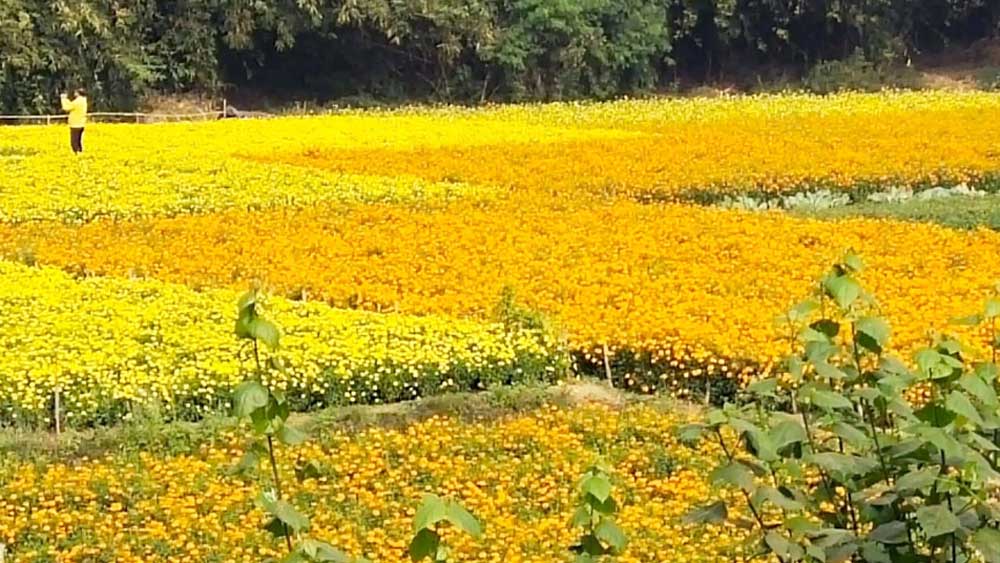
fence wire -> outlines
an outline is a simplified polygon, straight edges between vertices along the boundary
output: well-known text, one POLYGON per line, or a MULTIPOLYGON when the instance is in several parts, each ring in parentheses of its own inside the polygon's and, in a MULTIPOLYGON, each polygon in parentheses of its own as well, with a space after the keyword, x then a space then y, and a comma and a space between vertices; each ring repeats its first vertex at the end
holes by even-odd
MULTIPOLYGON (((206 112, 175 114, 127 112, 94 112, 88 114, 88 121, 96 123, 160 123, 186 121, 214 120, 225 118, 260 118, 269 117, 270 114, 259 112, 240 111, 235 115, 228 115, 223 110, 206 112)), ((63 114, 43 115, 6 115, 0 114, 0 125, 48 125, 64 123, 67 119, 67 115, 63 114)))

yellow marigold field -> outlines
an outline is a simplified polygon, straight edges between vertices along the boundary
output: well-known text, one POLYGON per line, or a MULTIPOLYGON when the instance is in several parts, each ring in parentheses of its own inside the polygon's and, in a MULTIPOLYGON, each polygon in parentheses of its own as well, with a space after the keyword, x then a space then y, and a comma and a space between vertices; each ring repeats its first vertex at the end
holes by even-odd
POLYGON ((744 359, 770 366, 788 353, 787 335, 773 320, 806 295, 828 265, 850 247, 866 258, 865 283, 880 300, 882 311, 894 326, 893 348, 905 354, 927 341, 928 330, 957 330, 948 321, 978 310, 1000 276, 1000 234, 988 230, 958 231, 935 226, 870 219, 833 222, 795 218, 779 212, 755 213, 674 205, 643 205, 631 202, 597 203, 514 197, 509 202, 486 205, 462 202, 431 208, 367 206, 341 213, 322 207, 294 212, 278 211, 254 215, 259 230, 235 236, 230 226, 248 220, 243 212, 122 223, 98 222, 81 227, 0 228, 0 247, 10 256, 27 247, 37 260, 69 269, 122 277, 134 273, 194 286, 230 286, 238 289, 257 279, 279 294, 296 295, 304 289, 318 299, 375 310, 468 317, 488 317, 505 285, 515 288, 526 304, 553 316, 576 350, 627 349, 646 351, 670 373, 730 372, 730 359, 744 359))
MULTIPOLYGON (((681 447, 672 435, 682 417, 649 407, 632 407, 620 412, 597 406, 568 409, 543 408, 530 414, 489 422, 437 417, 400 429, 372 429, 354 434, 334 432, 282 456, 280 468, 290 479, 296 455, 318 462, 321 476, 295 485, 290 496, 312 515, 312 532, 349 552, 382 563, 410 561, 406 553, 412 516, 423 492, 455 495, 486 525, 482 541, 448 535, 457 561, 546 563, 568 560, 575 533, 568 525, 576 499, 575 483, 584 469, 601 455, 614 467, 616 494, 623 504, 617 521, 631 538, 626 551, 616 560, 622 563, 746 561, 754 548, 744 544, 747 531, 734 527, 695 527, 682 524, 679 517, 711 494, 702 457, 711 450, 694 451, 681 447)), ((67 464, 8 463, 0 466, 0 541, 13 548, 14 561, 254 562, 280 554, 281 547, 259 529, 265 514, 251 502, 257 485, 228 471, 241 449, 235 437, 222 437, 192 453, 170 456, 153 453, 121 454, 67 464)))
MULTIPOLYGON (((0 312, 5 326, 18 328, 0 333, 0 420, 31 421, 41 417, 50 423, 55 390, 60 392, 64 418, 71 424, 118 419, 136 407, 158 406, 168 414, 190 416, 202 410, 215 412, 228 409, 230 390, 246 377, 247 366, 232 332, 237 293, 223 290, 197 291, 164 282, 99 277, 76 280, 61 271, 0 262, 0 312)), ((417 317, 334 309, 319 303, 305 303, 273 298, 267 310, 285 331, 281 356, 290 367, 270 382, 293 397, 301 409, 335 403, 383 403, 446 391, 474 389, 511 381, 554 380, 559 374, 553 356, 554 343, 543 333, 499 325, 432 316, 417 317)))
MULTIPOLYGON (((675 390, 733 395, 737 383, 769 374, 790 348, 776 318, 816 287, 818 277, 850 247, 868 264, 860 280, 879 300, 872 310, 892 323, 889 351, 905 356, 937 331, 959 331, 975 352, 984 352, 985 335, 949 325, 950 319, 978 311, 1000 277, 1000 233, 870 219, 819 221, 778 212, 750 212, 695 205, 738 194, 773 195, 826 187, 859 197, 874 189, 964 184, 995 193, 1000 185, 1000 95, 983 93, 891 93, 821 97, 794 94, 702 100, 624 100, 606 103, 423 109, 171 125, 95 125, 88 128, 85 156, 67 156, 62 127, 4 128, 0 143, 0 427, 8 431, 194 418, 230 410, 233 387, 246 382, 234 403, 256 432, 283 443, 275 468, 292 484, 297 462, 315 459, 320 474, 290 486, 288 499, 311 515, 314 536, 379 563, 405 562, 411 520, 422 493, 452 494, 487 524, 483 541, 448 534, 459 561, 545 563, 568 559, 577 478, 600 456, 610 463, 621 510, 615 518, 631 539, 622 563, 749 561, 754 551, 744 527, 687 527, 679 517, 711 494, 706 465, 719 451, 679 447, 675 427, 699 414, 656 406, 546 408, 499 420, 435 418, 401 428, 327 429, 308 445, 284 423, 287 412, 337 404, 393 402, 448 391, 476 390, 527 381, 553 382, 589 370, 641 391, 675 390), (251 382, 258 342, 239 341, 272 320, 281 330, 278 367, 251 382), (264 290, 263 322, 245 301, 236 322, 237 297, 250 287, 264 290)), ((91 460, 0 459, 0 538, 16 561, 260 561, 283 552, 261 527, 266 515, 251 499, 270 485, 268 475, 237 476, 231 466, 249 446, 233 432, 181 451, 143 451, 135 444, 91 460)))
MULTIPOLYGON (((919 93, 801 95, 514 106, 482 109, 439 108, 280 119, 156 125, 94 125, 88 133, 88 152, 79 160, 65 157, 61 128, 10 128, 0 140, 0 252, 7 260, 53 266, 79 277, 109 276, 120 281, 69 283, 82 303, 107 303, 105 344, 122 336, 124 355, 99 353, 65 316, 38 315, 37 334, 60 334, 64 349, 89 351, 80 359, 57 355, 39 368, 11 359, 0 394, 9 409, 42 410, 56 388, 122 385, 113 401, 203 396, 232 384, 236 364, 219 345, 204 360, 164 360, 169 350, 144 339, 145 329, 133 305, 154 281, 237 292, 254 285, 294 300, 304 295, 328 305, 384 313, 430 315, 439 331, 468 320, 488 324, 503 288, 513 288, 520 302, 549 316, 580 360, 600 366, 605 348, 626 382, 650 391, 673 380, 766 371, 787 350, 772 319, 805 294, 829 262, 851 246, 870 263, 866 282, 879 297, 895 332, 894 348, 905 353, 926 339, 928 329, 946 329, 949 318, 975 311, 1000 274, 996 257, 1000 238, 990 231, 955 232, 931 226, 867 220, 826 223, 772 213, 758 214, 694 207, 675 200, 742 191, 786 192, 814 185, 852 190, 900 184, 915 186, 964 181, 992 190, 1000 162, 1000 96, 993 93, 919 93), (146 375, 147 356, 160 374, 166 365, 192 366, 166 377, 146 375)), ((319 315, 363 342, 378 341, 383 316, 358 329, 359 314, 314 304, 319 315)), ((294 351, 309 374, 295 380, 309 388, 317 380, 315 358, 341 354, 316 337, 294 351)), ((448 345, 420 366, 466 365, 459 346, 448 345)), ((9 268, 3 286, 22 289, 41 283, 9 268)), ((430 388, 449 379, 430 367, 416 369, 430 388)), ((211 343, 229 339, 222 316, 200 330, 221 330, 211 343)), ((185 318, 185 309, 163 303, 162 317, 185 318)), ((115 410, 100 400, 85 400, 91 412, 115 410)), ((33 307, 15 308, 20 318, 30 318, 33 307)), ((214 311, 225 312, 221 297, 212 299, 214 311)), ((320 386, 319 395, 344 393, 320 386)), ((370 373, 353 365, 348 373, 370 373)))
POLYGON ((658 194, 670 198, 687 192, 756 190, 786 191, 819 184, 846 188, 861 184, 959 182, 991 182, 1000 165, 995 148, 1000 140, 1000 96, 986 93, 903 93, 868 95, 847 94, 829 98, 789 95, 709 100, 668 100, 505 107, 479 111, 453 108, 257 121, 146 125, 92 125, 88 132, 88 153, 79 161, 64 158, 61 127, 17 127, 0 137, 0 221, 49 220, 80 222, 102 217, 122 218, 209 212, 231 208, 304 207, 320 202, 420 201, 429 197, 490 196, 491 187, 608 193, 658 194))

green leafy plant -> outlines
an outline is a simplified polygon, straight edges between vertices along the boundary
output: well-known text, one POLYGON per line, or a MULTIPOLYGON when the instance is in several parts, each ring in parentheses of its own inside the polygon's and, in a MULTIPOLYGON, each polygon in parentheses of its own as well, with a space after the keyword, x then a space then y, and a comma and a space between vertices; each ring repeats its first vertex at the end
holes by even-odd
MULTIPOLYGON (((953 338, 937 338, 930 346, 917 352, 909 365, 886 354, 890 325, 877 315, 878 302, 864 290, 858 278, 863 264, 850 253, 817 284, 815 294, 785 315, 792 351, 782 376, 758 381, 748 389, 746 401, 709 412, 705 423, 684 426, 679 437, 690 444, 710 438, 722 453, 710 479, 736 493, 688 514, 688 522, 716 522, 742 518, 729 507, 735 497, 752 520, 743 522, 759 532, 761 551, 783 562, 827 562, 915 563, 975 561, 1000 562, 1000 504, 997 496, 1000 479, 993 455, 998 449, 991 437, 1000 426, 996 363, 971 361, 966 350, 953 338)), ((989 302, 988 313, 1000 313, 996 303, 989 302)))
MULTIPOLYGON (((254 366, 253 377, 238 385, 233 394, 233 413, 240 421, 248 419, 253 441, 235 469, 242 472, 257 468, 264 459, 268 460, 273 488, 260 492, 256 502, 271 518, 264 527, 275 537, 284 539, 288 553, 282 561, 289 563, 319 562, 352 563, 363 561, 349 556, 325 542, 305 537, 310 527, 309 518, 298 510, 287 499, 277 461, 276 443, 292 446, 303 443, 308 437, 302 430, 287 424, 290 411, 284 393, 269 386, 266 376, 268 371, 281 371, 285 368, 276 352, 279 348, 280 332, 276 325, 260 315, 258 292, 249 292, 239 300, 235 331, 236 337, 248 341, 254 366), (263 362, 261 344, 272 354, 263 362)), ((298 477, 304 479, 314 476, 314 466, 307 464, 295 471, 298 477)))
POLYGON ((575 562, 580 563, 588 563, 597 561, 603 556, 620 554, 625 548, 628 541, 625 534, 613 520, 619 506, 612 494, 613 488, 610 477, 611 470, 599 462, 586 470, 582 478, 579 487, 580 493, 579 504, 572 518, 571 526, 582 529, 582 534, 577 543, 569 549, 576 554, 575 562))
POLYGON ((479 521, 457 501, 442 498, 433 494, 424 495, 422 503, 415 515, 413 523, 414 534, 408 551, 413 562, 428 560, 434 563, 444 563, 449 561, 449 551, 442 541, 440 529, 443 524, 449 524, 477 539, 482 536, 482 527, 479 521))

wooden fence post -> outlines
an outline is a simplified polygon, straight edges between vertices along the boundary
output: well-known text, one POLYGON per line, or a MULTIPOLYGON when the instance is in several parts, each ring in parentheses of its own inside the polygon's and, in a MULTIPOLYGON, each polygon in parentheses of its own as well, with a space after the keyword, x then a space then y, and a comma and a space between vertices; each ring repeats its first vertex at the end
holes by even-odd
POLYGON ((57 438, 61 435, 61 389, 57 386, 54 391, 54 419, 55 431, 57 438))
POLYGON ((603 361, 605 371, 608 384, 612 389, 614 386, 610 364, 608 354, 608 350, 606 344, 602 343, 603 361))

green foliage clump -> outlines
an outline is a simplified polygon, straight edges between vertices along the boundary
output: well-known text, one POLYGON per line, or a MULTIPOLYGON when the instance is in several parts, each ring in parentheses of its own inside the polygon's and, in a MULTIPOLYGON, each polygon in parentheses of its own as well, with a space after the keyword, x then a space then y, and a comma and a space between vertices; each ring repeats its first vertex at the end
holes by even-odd
POLYGON ((604 556, 621 554, 628 542, 626 535, 614 521, 614 515, 618 509, 618 505, 612 493, 613 489, 610 476, 612 470, 599 462, 588 469, 584 474, 580 483, 580 500, 571 522, 572 526, 583 530, 578 542, 570 548, 576 554, 575 563, 594 563, 604 556))
MULTIPOLYGON (((760 537, 759 549, 782 562, 852 561, 873 563, 1000 562, 1000 516, 998 459, 1000 428, 996 353, 990 361, 973 361, 958 341, 942 337, 916 353, 909 365, 885 353, 891 333, 888 323, 877 315, 877 303, 859 282, 861 260, 849 254, 818 283, 813 297, 794 307, 785 318, 794 330, 793 350, 782 377, 758 381, 749 388, 748 402, 711 411, 705 423, 682 427, 679 437, 689 443, 712 439, 723 454, 710 478, 717 484, 734 490, 760 537)), ((724 499, 689 513, 689 522, 711 522, 741 518, 724 499)), ((1000 299, 988 301, 983 313, 962 321, 993 326, 992 346, 997 347, 995 321, 1000 315, 1000 299)))
POLYGON ((414 563, 427 560, 433 563, 447 563, 449 559, 449 551, 442 539, 439 527, 448 524, 478 540, 482 535, 482 525, 465 507, 455 500, 445 499, 433 494, 427 494, 424 498, 414 517, 414 534, 409 547, 410 558, 414 563))
POLYGON ((238 2, 231 0, 134 0, 6 0, 0 3, 0 112, 57 111, 58 90, 88 86, 95 109, 124 109, 135 106, 146 94, 192 91, 218 93, 229 87, 248 87, 256 93, 321 101, 340 99, 364 103, 422 98, 464 102, 609 97, 675 84, 678 79, 710 80, 751 67, 773 66, 807 68, 819 61, 840 61, 860 52, 856 61, 822 64, 812 73, 809 83, 826 92, 844 79, 856 88, 884 82, 878 65, 948 45, 993 36, 1000 19, 1000 10, 991 2, 900 0, 869 0, 865 2, 801 2, 789 0, 524 0, 443 0, 436 2, 305 0, 278 2, 238 2))
POLYGON ((979 70, 974 76, 976 84, 980 89, 993 91, 1000 90, 1000 67, 992 66, 979 70))
MULTIPOLYGON (((307 537, 310 526, 310 519, 287 501, 277 461, 277 443, 289 446, 299 445, 308 438, 302 430, 287 424, 290 410, 284 393, 267 385, 265 369, 284 369, 277 355, 268 358, 266 362, 261 360, 261 344, 273 352, 279 348, 280 333, 278 327, 259 313, 257 294, 251 291, 240 299, 235 330, 236 336, 250 343, 254 368, 252 377, 237 387, 233 394, 233 414, 240 420, 249 420, 253 441, 234 470, 238 472, 248 472, 256 469, 264 459, 268 459, 271 472, 271 488, 262 491, 257 498, 257 503, 270 517, 264 528, 276 538, 283 538, 287 547, 287 556, 281 560, 286 563, 365 563, 364 559, 355 559, 327 543, 307 537)), ((300 480, 316 477, 315 467, 307 463, 295 471, 300 480)))
POLYGON ((803 83, 806 89, 814 93, 825 94, 848 90, 855 91, 875 92, 888 88, 915 88, 920 85, 919 77, 913 70, 901 70, 890 66, 869 61, 859 50, 847 59, 823 61, 813 66, 804 78, 803 83))

